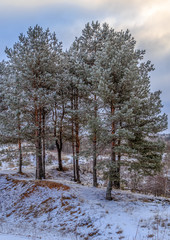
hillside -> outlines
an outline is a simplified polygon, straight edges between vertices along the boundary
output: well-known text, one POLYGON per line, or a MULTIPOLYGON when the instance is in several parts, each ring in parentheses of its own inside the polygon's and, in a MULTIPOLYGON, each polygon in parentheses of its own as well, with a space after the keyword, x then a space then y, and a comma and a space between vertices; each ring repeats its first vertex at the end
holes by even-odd
POLYGON ((105 188, 95 188, 74 183, 63 177, 58 178, 56 177, 52 180, 35 181, 29 174, 18 175, 13 172, 6 174, 1 171, 0 178, 0 233, 3 240, 14 239, 20 240, 24 239, 61 240, 73 240, 77 239, 88 240, 92 239, 97 240, 117 240, 121 239, 132 240, 144 240, 148 239, 155 240, 168 240, 170 236, 167 229, 170 225, 170 201, 165 198, 160 198, 144 195, 131 193, 127 191, 114 190, 112 193, 113 197, 113 201, 105 201, 105 188))

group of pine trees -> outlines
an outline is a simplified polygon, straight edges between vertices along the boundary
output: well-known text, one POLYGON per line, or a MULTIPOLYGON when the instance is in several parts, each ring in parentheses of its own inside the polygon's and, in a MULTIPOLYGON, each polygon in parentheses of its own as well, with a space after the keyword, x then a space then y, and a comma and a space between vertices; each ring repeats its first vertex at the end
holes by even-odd
POLYGON ((17 141, 19 150, 19 171, 22 172, 22 142, 26 141, 34 143, 36 151, 36 179, 45 179, 45 168, 46 146, 49 139, 55 143, 58 153, 58 170, 63 171, 61 155, 64 141, 71 141, 73 159, 73 173, 74 181, 80 182, 80 170, 79 161, 81 140, 79 136, 86 136, 89 155, 93 158, 93 185, 97 187, 97 169, 99 152, 109 146, 110 150, 110 160, 104 163, 103 169, 107 169, 108 184, 106 194, 106 199, 111 199, 111 190, 113 185, 118 188, 120 187, 120 170, 124 163, 122 156, 126 155, 135 161, 129 161, 129 167, 141 174, 152 174, 160 170, 164 144, 155 138, 157 133, 167 128, 167 115, 161 113, 162 104, 160 98, 160 90, 151 94, 149 73, 154 69, 150 61, 143 62, 145 51, 135 49, 136 42, 128 31, 116 31, 109 27, 106 23, 102 25, 97 22, 92 22, 91 24, 87 23, 80 37, 75 39, 69 50, 63 51, 61 42, 57 40, 55 33, 51 33, 48 29, 44 31, 40 26, 30 27, 25 35, 20 33, 19 40, 12 47, 5 50, 8 60, 0 62, 0 132, 1 142, 17 141))

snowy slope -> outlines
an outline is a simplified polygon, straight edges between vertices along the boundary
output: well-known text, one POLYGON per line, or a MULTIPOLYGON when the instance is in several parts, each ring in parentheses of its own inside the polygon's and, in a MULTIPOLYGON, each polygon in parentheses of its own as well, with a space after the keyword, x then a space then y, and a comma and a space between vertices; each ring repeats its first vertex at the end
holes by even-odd
MULTIPOLYGON (((1 234, 0 232, 0 240, 28 240, 32 239, 29 237, 16 235, 8 234, 1 234)), ((34 239, 36 240, 35 237, 34 239)))
MULTIPOLYGON (((155 240, 166 240, 170 239, 170 235, 168 229, 170 225, 170 200, 163 198, 156 198, 149 196, 122 191, 113 191, 113 201, 105 201, 105 189, 101 188, 97 188, 79 185, 67 180, 61 179, 50 181, 35 181, 28 179, 21 179, 17 176, 1 174, 0 179, 0 233, 18 234, 16 240, 23 240, 18 236, 25 236, 25 240, 31 239, 54 240, 76 240, 74 239, 88 240, 92 239, 97 240, 117 240, 121 239, 134 240, 144 240, 148 239, 155 240)), ((3 240, 5 235, 0 235, 0 239, 3 240)), ((9 234, 5 240, 11 239, 9 234)))

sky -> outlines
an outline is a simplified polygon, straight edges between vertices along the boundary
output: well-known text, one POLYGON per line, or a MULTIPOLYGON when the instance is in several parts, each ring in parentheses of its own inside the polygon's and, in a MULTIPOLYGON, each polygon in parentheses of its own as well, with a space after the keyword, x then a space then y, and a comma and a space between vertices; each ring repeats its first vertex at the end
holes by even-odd
POLYGON ((64 49, 68 49, 71 44, 74 40, 76 36, 80 36, 82 30, 87 22, 98 21, 102 23, 106 22, 117 31, 129 29, 132 35, 137 42, 136 48, 146 49, 145 60, 151 60, 155 67, 155 71, 151 73, 151 91, 161 90, 162 92, 161 99, 164 106, 163 111, 169 115, 169 126, 165 133, 170 133, 170 0, 27 0, 0 0, 0 61, 7 58, 4 52, 6 46, 11 48, 17 40, 20 33, 26 34, 28 27, 32 26, 33 27, 37 24, 43 27, 44 29, 49 28, 52 32, 56 32, 58 40, 63 42, 64 49))

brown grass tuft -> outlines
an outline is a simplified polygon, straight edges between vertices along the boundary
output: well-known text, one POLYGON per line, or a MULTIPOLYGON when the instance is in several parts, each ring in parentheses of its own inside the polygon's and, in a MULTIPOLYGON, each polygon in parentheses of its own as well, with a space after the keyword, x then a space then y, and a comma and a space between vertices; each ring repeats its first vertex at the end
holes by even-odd
POLYGON ((69 170, 69 168, 64 166, 62 170, 62 171, 58 169, 60 168, 56 168, 57 171, 61 172, 65 172, 69 170))
POLYGON ((21 195, 21 200, 25 198, 30 196, 31 194, 37 190, 37 187, 34 185, 30 187, 27 191, 22 194, 21 195))
POLYGON ((70 187, 61 183, 53 182, 54 181, 40 180, 30 180, 30 181, 18 179, 14 179, 7 176, 6 177, 7 181, 13 181, 11 182, 15 185, 23 183, 21 184, 25 185, 29 183, 33 183, 34 184, 33 188, 38 187, 36 186, 47 187, 51 189, 55 188, 56 189, 61 190, 59 189, 65 190, 65 191, 70 189, 70 187))
POLYGON ((70 189, 70 187, 66 185, 64 185, 60 183, 50 181, 42 180, 44 181, 38 180, 37 180, 34 182, 36 186, 47 187, 51 189, 55 188, 59 190, 60 189, 65 190, 65 191, 70 189))
POLYGON ((124 231, 120 230, 115 233, 119 234, 124 233, 122 232, 124 231))
POLYGON ((91 237, 94 236, 98 234, 98 230, 96 230, 92 232, 87 235, 91 237))
POLYGON ((155 236, 152 234, 150 234, 146 237, 149 238, 153 238, 155 236))

